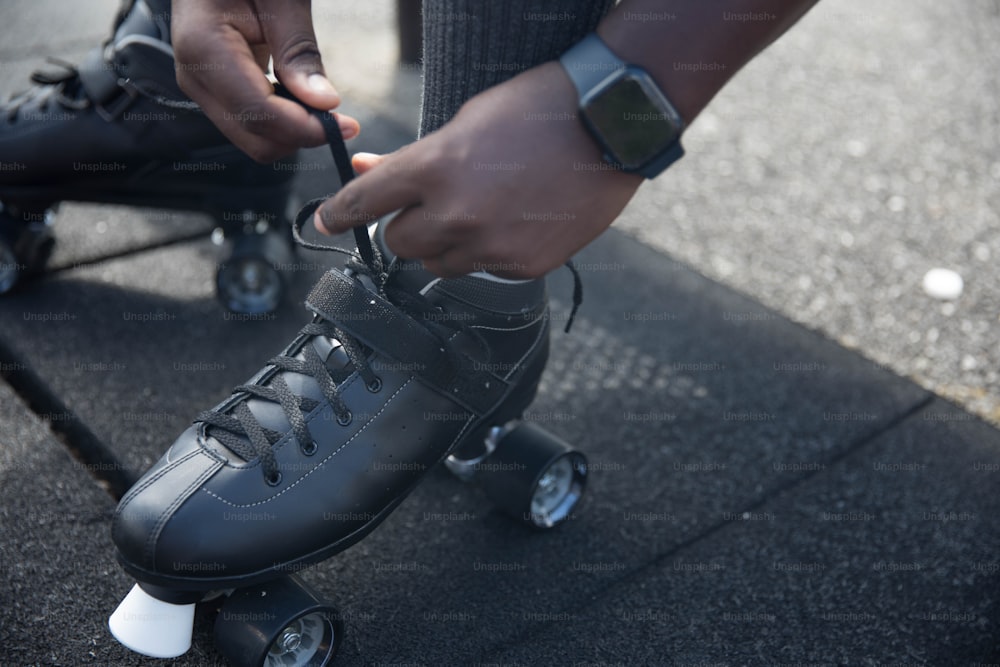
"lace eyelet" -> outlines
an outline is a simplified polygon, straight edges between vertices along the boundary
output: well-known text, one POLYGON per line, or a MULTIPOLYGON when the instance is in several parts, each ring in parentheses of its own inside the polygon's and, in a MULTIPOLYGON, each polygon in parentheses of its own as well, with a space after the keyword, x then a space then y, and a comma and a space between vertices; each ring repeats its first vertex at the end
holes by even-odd
POLYGON ((337 424, 343 427, 348 425, 352 422, 353 418, 353 414, 349 411, 344 415, 338 415, 337 420, 337 424))
POLYGON ((370 393, 378 393, 382 388, 382 379, 376 376, 374 380, 371 384, 367 384, 366 387, 370 393))
POLYGON ((301 447, 302 453, 307 456, 311 456, 315 454, 318 450, 318 444, 313 440, 306 445, 301 447))
POLYGON ((265 480, 268 485, 274 487, 278 486, 282 480, 282 475, 280 471, 277 471, 275 475, 271 476, 266 476, 265 480))

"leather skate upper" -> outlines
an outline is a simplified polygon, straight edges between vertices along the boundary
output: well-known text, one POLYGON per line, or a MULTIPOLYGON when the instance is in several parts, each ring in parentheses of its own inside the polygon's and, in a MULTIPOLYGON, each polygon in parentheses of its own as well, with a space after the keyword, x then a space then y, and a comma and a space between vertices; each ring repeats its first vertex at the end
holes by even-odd
MULTIPOLYGON (((284 351, 289 358, 304 359, 310 346, 319 355, 352 419, 346 424, 312 375, 266 368, 250 383, 273 385, 280 379, 292 392, 317 402, 302 414, 314 443, 300 443, 281 404, 237 393, 214 409, 231 416, 243 402, 260 428, 277 436, 270 446, 281 479, 269 484, 264 457, 247 458, 251 438, 241 433, 243 455, 222 441, 234 437, 202 422, 189 427, 162 458, 120 502, 112 532, 125 567, 145 582, 209 587, 264 577, 301 563, 316 561, 350 545, 378 523, 432 466, 473 433, 516 416, 531 399, 549 349, 544 287, 539 281, 514 290, 500 307, 475 305, 491 287, 474 278, 426 283, 420 306, 400 305, 391 287, 380 293, 371 277, 331 271, 307 301, 317 323, 333 327, 363 347, 363 361, 380 381, 370 388, 348 350, 352 343, 329 336, 302 335, 284 351)), ((401 274, 398 264, 394 272, 412 282, 417 274, 401 274)))
MULTIPOLYGON (((484 437, 490 426, 516 418, 532 400, 548 354, 549 326, 544 281, 503 284, 473 276, 445 282, 375 246, 362 226, 355 229, 358 250, 345 272, 331 271, 323 277, 306 302, 314 318, 278 357, 215 409, 202 414, 120 502, 111 530, 125 568, 146 584, 202 589, 245 585, 332 555, 366 535, 401 501, 428 470, 462 444, 484 437)), ((342 135, 332 115, 316 113, 325 127, 342 185, 354 177, 342 135)), ((299 232, 321 202, 314 200, 299 213, 293 229, 296 240, 307 248, 336 250, 304 242, 299 232)))

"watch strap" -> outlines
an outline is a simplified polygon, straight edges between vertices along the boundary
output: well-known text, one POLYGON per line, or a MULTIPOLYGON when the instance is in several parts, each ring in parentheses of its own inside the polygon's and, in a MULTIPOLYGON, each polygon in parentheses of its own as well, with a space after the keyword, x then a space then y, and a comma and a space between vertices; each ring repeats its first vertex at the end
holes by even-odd
POLYGON ((560 63, 576 88, 579 96, 582 97, 606 79, 626 69, 626 63, 616 56, 596 33, 589 33, 585 38, 573 46, 560 57, 560 63))
POLYGON ((678 137, 668 149, 643 166, 636 172, 647 179, 653 179, 685 155, 683 147, 678 137))

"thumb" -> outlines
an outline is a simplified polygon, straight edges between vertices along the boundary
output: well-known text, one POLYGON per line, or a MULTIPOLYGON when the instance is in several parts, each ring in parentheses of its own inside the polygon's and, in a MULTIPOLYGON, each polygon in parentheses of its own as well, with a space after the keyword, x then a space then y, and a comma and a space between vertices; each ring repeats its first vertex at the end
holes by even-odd
POLYGON ((359 175, 365 173, 384 162, 387 156, 361 152, 354 155, 352 159, 352 166, 359 175))
POLYGON ((272 55, 274 72, 279 81, 297 98, 311 107, 325 111, 333 109, 340 104, 340 96, 325 75, 312 20, 310 0, 267 0, 256 4, 262 11, 259 21, 272 55))

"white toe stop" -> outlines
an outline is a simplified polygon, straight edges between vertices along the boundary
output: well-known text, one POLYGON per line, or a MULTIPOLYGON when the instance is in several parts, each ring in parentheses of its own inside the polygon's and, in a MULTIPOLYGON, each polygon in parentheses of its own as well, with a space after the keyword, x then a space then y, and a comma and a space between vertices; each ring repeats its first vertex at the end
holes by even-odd
POLYGON ((184 654, 191 647, 195 604, 173 604, 161 601, 149 595, 136 584, 109 618, 109 628, 115 639, 131 650, 144 655, 157 658, 173 658, 184 654))

